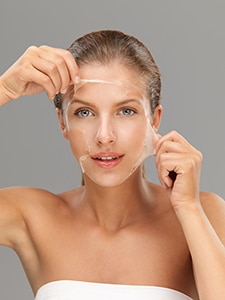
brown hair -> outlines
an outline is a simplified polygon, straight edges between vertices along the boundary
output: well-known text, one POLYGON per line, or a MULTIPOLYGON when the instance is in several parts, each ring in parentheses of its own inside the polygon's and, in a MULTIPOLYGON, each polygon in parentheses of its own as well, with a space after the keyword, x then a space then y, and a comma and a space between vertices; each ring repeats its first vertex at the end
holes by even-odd
MULTIPOLYGON (((103 30, 89 33, 75 40, 67 50, 70 51, 79 67, 94 62, 98 62, 104 65, 106 65, 116 60, 126 66, 140 73, 142 80, 144 78, 147 89, 147 95, 149 98, 152 112, 153 114, 155 109, 159 104, 160 100, 161 82, 159 70, 151 54, 147 47, 135 37, 127 35, 122 32, 114 30, 103 30)), ((63 96, 60 93, 55 96, 54 103, 57 108, 62 109, 63 96)))

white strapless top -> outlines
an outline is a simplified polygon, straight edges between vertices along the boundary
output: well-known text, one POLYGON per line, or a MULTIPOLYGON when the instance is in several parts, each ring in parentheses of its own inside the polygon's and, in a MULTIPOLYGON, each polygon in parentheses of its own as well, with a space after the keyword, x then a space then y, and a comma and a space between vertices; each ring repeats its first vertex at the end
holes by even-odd
POLYGON ((98 283, 88 282, 68 280, 60 280, 47 283, 40 287, 36 295, 35 300, 102 300, 193 300, 185 294, 168 288, 153 286, 129 285, 118 284, 98 283))

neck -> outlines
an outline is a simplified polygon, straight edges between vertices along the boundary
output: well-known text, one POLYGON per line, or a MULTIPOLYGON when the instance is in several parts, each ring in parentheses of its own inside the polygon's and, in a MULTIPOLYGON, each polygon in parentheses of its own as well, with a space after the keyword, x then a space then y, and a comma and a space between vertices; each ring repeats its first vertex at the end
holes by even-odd
POLYGON ((131 224, 146 215, 146 208, 149 203, 150 198, 151 198, 147 182, 145 181, 138 171, 131 176, 125 182, 118 186, 112 187, 103 187, 95 184, 87 177, 85 181, 85 191, 83 195, 84 204, 89 217, 97 224, 108 231, 116 231, 131 224))

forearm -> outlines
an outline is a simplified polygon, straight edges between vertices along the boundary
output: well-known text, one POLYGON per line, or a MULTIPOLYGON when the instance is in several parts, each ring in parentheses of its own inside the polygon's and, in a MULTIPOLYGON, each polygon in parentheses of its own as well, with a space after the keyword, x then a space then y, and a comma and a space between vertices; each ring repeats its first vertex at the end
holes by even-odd
POLYGON ((178 219, 179 219, 183 229, 190 251, 191 257, 192 257, 194 273, 200 300, 206 300, 225 299, 225 290, 224 286, 225 282, 225 248, 206 216, 200 204, 197 203, 185 208, 180 208, 177 212, 178 219))
POLYGON ((1 106, 5 104, 11 100, 10 96, 8 95, 7 90, 4 85, 2 78, 1 76, 0 79, 0 106, 1 106))

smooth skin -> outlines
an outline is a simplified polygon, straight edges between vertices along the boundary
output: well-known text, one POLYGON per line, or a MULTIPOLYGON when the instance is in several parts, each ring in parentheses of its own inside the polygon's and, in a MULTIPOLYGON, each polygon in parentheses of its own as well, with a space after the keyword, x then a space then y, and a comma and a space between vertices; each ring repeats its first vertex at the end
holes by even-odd
MULTIPOLYGON (((167 287, 183 292, 194 299, 208 300, 225 299, 225 203, 220 197, 214 194, 199 191, 199 185, 202 159, 202 155, 178 133, 174 131, 160 137, 155 144, 156 165, 161 186, 148 182, 143 178, 141 165, 125 182, 117 186, 104 187, 93 182, 88 176, 84 174, 85 186, 56 195, 45 190, 22 187, 0 189, 0 244, 10 247, 16 251, 22 263, 34 293, 44 284, 50 281, 64 279, 125 284, 152 285, 167 287), (171 171, 177 172, 176 181, 172 181, 169 175, 171 171)), ((97 70, 92 66, 78 69, 71 54, 65 50, 44 46, 28 48, 19 60, 0 77, 0 104, 2 105, 23 95, 31 95, 45 91, 51 100, 58 91, 66 93, 68 87, 79 81, 80 77, 92 75, 97 70)), ((162 110, 159 105, 155 112, 152 127, 159 128, 162 110)), ((98 150, 109 148, 110 141, 104 138, 95 142, 98 150)), ((65 132, 65 128, 59 113, 57 112, 63 134, 75 148, 76 143, 65 132)), ((122 67, 118 64, 117 73, 121 74, 122 67)), ((131 74, 127 71, 124 76, 131 74)), ((105 70, 109 71, 107 65, 105 70)))

